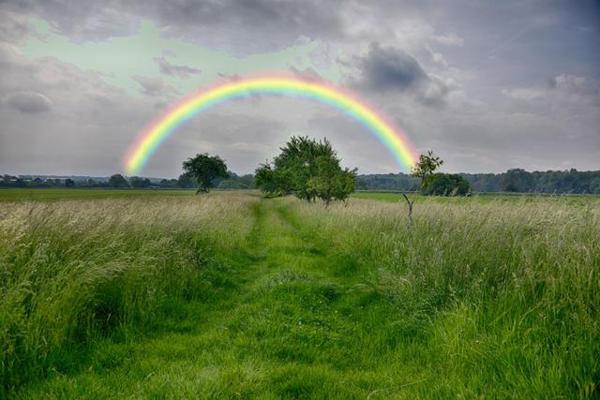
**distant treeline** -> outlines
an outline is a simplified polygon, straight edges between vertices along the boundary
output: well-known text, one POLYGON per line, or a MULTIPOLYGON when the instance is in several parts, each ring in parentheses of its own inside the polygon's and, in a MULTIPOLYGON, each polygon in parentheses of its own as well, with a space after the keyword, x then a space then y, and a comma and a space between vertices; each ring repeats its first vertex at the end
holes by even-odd
MULTIPOLYGON (((498 174, 488 173, 469 174, 465 173, 460 174, 469 181, 474 192, 510 192, 533 193, 566 193, 589 194, 600 194, 600 171, 578 171, 574 169, 563 171, 539 171, 529 172, 522 169, 513 169, 498 174)), ((357 180, 357 190, 382 190, 415 191, 419 189, 419 178, 406 174, 400 173, 398 174, 378 174, 358 175, 357 180)))
MULTIPOLYGON (((497 174, 490 173, 468 174, 460 174, 469 181, 474 192, 508 192, 600 194, 600 171, 578 171, 574 169, 562 171, 539 171, 529 172, 522 169, 511 169, 506 172, 497 174)), ((83 177, 79 176, 63 177, 55 177, 28 175, 21 175, 17 176, 7 175, 0 176, 0 188, 17 187, 41 188, 58 187, 101 188, 175 188, 195 188, 197 184, 183 175, 176 179, 147 178, 139 177, 124 177, 117 174, 110 177, 83 177)), ((419 179, 408 174, 399 173, 397 174, 374 174, 358 175, 356 179, 356 189, 361 190, 417 191, 419 187, 419 179)), ((240 176, 231 172, 229 178, 217 180, 216 187, 222 189, 251 189, 255 188, 254 176, 250 174, 240 176)))
MULTIPOLYGON (((4 174, 0 176, 0 188, 56 188, 60 187, 75 188, 137 188, 160 189, 193 188, 197 188, 197 182, 182 174, 178 179, 134 177, 125 177, 120 174, 116 174, 109 177, 63 176, 51 176, 21 175, 17 176, 4 174)), ((234 173, 230 173, 229 178, 216 180, 215 187, 223 189, 250 189, 255 188, 253 175, 247 175, 239 176, 234 173)))

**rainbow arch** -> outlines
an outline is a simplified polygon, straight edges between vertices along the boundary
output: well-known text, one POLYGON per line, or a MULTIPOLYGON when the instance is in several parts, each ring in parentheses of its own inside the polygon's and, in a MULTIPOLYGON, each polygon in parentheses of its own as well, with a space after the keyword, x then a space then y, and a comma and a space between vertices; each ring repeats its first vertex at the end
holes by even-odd
POLYGON ((219 84, 190 96, 172 108, 141 132, 131 146, 124 159, 125 169, 129 175, 139 174, 151 157, 165 140, 175 132, 178 127, 196 115, 210 108, 230 100, 249 97, 256 94, 264 94, 281 95, 311 99, 329 105, 350 116, 367 128, 391 153, 401 168, 410 169, 415 163, 415 152, 405 133, 396 128, 370 106, 348 93, 325 82, 308 80, 292 77, 258 77, 238 80, 219 84))

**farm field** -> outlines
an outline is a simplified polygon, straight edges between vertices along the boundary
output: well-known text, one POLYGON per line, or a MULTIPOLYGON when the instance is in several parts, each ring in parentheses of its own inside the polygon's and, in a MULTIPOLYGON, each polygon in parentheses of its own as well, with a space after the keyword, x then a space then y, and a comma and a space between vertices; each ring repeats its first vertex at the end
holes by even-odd
POLYGON ((31 399, 74 398, 211 398, 316 399, 594 398, 600 394, 600 199, 596 197, 479 197, 455 199, 417 197, 412 226, 407 223, 406 207, 390 194, 357 193, 346 205, 336 203, 327 208, 289 198, 266 199, 254 192, 218 192, 194 197, 190 191, 108 191, 60 190, 40 190, 43 194, 0 190, 0 297, 0 397, 31 399))

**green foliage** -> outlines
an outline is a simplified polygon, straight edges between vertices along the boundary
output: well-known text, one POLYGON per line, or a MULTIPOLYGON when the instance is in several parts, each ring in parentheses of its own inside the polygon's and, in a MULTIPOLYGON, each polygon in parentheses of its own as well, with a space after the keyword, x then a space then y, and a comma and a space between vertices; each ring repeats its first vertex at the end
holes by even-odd
POLYGON ((108 182, 109 186, 113 187, 114 188, 125 188, 130 187, 130 185, 126 178, 124 177, 120 174, 115 174, 110 177, 108 182))
POLYGON ((526 192, 532 185, 532 178, 530 174, 526 171, 522 169, 509 169, 503 176, 501 182, 501 190, 505 192, 526 192))
POLYGON ((208 192, 214 186, 216 178, 226 178, 229 176, 225 162, 218 156, 210 156, 206 153, 202 154, 198 154, 183 162, 184 177, 195 179, 199 186, 198 191, 208 192))
POLYGON ((412 175, 421 179, 420 192, 425 195, 441 195, 446 196, 465 195, 470 192, 470 184, 463 176, 456 174, 452 174, 434 173, 445 162, 439 157, 435 156, 431 150, 425 154, 421 154, 417 163, 413 169, 412 175))
POLYGON ((422 189, 426 182, 428 177, 434 173, 444 162, 440 157, 435 156, 433 152, 430 149, 426 154, 422 154, 419 156, 419 160, 413 168, 412 175, 421 179, 422 189))
POLYGON ((452 174, 434 173, 424 178, 421 193, 425 195, 459 196, 463 196, 469 194, 471 189, 468 181, 463 176, 456 174, 452 174))
MULTIPOLYGON (((563 171, 536 171, 532 172, 521 170, 516 174, 514 169, 503 173, 465 173, 459 174, 469 181, 474 192, 499 192, 508 191, 524 193, 563 193, 586 194, 600 194, 600 171, 579 171, 572 169, 563 171)), ((419 178, 401 173, 396 174, 370 174, 357 176, 357 188, 364 190, 383 190, 414 191, 419 189, 419 178)))
POLYGON ((131 187, 138 188, 147 188, 152 186, 152 185, 151 181, 147 178, 137 177, 138 176, 134 176, 129 178, 129 182, 131 186, 131 187))
POLYGON ((281 148, 281 152, 273 161, 272 165, 268 163, 261 165, 256 171, 256 185, 264 192, 272 196, 277 195, 293 194, 299 198, 311 202, 318 198, 322 200, 328 205, 333 200, 345 200, 355 189, 356 170, 341 169, 340 161, 328 140, 319 141, 305 137, 294 137, 287 142, 285 147, 281 148))

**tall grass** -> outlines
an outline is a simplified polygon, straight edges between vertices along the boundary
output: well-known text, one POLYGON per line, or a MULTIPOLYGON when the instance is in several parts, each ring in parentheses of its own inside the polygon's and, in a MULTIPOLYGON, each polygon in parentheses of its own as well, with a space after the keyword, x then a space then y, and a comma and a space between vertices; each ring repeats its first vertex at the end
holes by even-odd
POLYGON ((358 199, 328 208, 291 199, 260 199, 254 195, 229 193, 198 197, 143 198, 76 201, 4 203, 0 211, 0 375, 5 394, 19 384, 53 371, 87 364, 80 354, 97 339, 110 338, 112 353, 105 358, 121 358, 125 348, 111 345, 125 338, 137 345, 135 355, 115 367, 96 366, 88 372, 54 375, 41 386, 31 385, 20 392, 24 398, 71 397, 157 397, 372 398, 591 398, 600 394, 600 201, 590 198, 575 201, 559 198, 416 199, 413 225, 408 225, 405 204, 358 199), (188 303, 211 313, 204 322, 194 314, 187 323, 202 329, 183 335, 166 333, 152 341, 138 341, 179 304, 188 303), (219 283, 211 288, 223 296, 205 297, 208 277, 219 283), (231 264, 231 268, 216 268, 213 276, 206 272, 220 263, 231 264), (234 287, 227 284, 227 274, 236 274, 234 287))
POLYGON ((219 196, 176 198, 146 198, 81 201, 5 203, 0 209, 0 383, 3 390, 9 390, 22 382, 41 375, 58 364, 73 362, 78 350, 95 337, 118 333, 127 335, 128 330, 155 323, 161 316, 161 307, 176 298, 190 299, 201 294, 201 275, 203 266, 218 251, 233 251, 252 226, 247 216, 249 206, 256 198, 230 194, 225 202, 219 196))
POLYGON ((433 361, 426 389, 417 385, 413 390, 427 397, 463 396, 474 397, 492 393, 500 397, 544 398, 600 396, 600 236, 600 201, 594 199, 578 204, 557 199, 521 199, 481 202, 467 199, 460 205, 421 198, 415 207, 414 225, 408 226, 404 205, 355 200, 348 207, 338 206, 327 211, 299 203, 294 207, 302 221, 312 221, 314 231, 334 240, 339 251, 358 261, 359 270, 371 284, 398 306, 398 314, 389 317, 398 320, 399 334, 407 341, 419 340, 430 351, 433 361))

